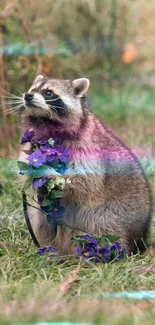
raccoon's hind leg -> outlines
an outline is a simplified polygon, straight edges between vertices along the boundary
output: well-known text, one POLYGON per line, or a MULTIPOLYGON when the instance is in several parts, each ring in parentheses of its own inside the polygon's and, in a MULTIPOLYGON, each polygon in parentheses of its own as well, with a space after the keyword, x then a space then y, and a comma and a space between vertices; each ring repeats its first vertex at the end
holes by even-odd
POLYGON ((28 213, 32 227, 34 233, 36 238, 40 245, 40 246, 44 247, 52 244, 53 241, 55 237, 55 233, 53 227, 47 221, 46 215, 42 212, 35 208, 30 206, 28 209, 28 213))

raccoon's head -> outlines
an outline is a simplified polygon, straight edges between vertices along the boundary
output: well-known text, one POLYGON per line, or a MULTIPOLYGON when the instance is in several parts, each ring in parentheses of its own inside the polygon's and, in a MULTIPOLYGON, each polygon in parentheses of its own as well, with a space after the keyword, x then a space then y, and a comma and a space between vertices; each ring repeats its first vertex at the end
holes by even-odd
POLYGON ((34 123, 41 122, 54 124, 62 127, 69 128, 72 126, 80 125, 81 121, 84 117, 84 111, 86 107, 86 94, 90 84, 89 80, 85 78, 81 78, 73 80, 61 80, 44 77, 40 74, 34 81, 32 85, 28 91, 23 96, 23 106, 22 115, 34 123))

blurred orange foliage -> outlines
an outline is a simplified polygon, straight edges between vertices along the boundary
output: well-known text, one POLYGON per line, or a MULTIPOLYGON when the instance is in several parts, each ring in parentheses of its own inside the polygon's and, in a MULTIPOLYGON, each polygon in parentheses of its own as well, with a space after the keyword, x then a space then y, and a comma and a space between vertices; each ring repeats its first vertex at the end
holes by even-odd
POLYGON ((130 43, 129 43, 125 45, 124 52, 122 56, 122 61, 126 64, 131 64, 138 56, 138 52, 137 48, 134 44, 130 43))

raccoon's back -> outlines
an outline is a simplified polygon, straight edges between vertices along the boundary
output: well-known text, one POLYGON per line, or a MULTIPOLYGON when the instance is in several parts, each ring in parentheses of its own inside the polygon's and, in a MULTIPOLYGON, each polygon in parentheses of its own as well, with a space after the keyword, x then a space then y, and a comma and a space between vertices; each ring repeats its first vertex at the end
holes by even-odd
POLYGON ((78 143, 72 143, 71 150, 71 160, 68 171, 68 175, 71 175, 72 181, 70 189, 68 193, 68 204, 78 205, 82 208, 87 207, 95 208, 101 205, 106 209, 110 209, 112 214, 120 216, 120 221, 126 218, 129 222, 133 223, 135 219, 135 224, 139 222, 139 219, 143 223, 149 224, 151 219, 152 204, 151 193, 148 182, 141 167, 137 158, 125 144, 119 139, 103 124, 92 116, 91 122, 88 126, 87 132, 82 136, 78 143))

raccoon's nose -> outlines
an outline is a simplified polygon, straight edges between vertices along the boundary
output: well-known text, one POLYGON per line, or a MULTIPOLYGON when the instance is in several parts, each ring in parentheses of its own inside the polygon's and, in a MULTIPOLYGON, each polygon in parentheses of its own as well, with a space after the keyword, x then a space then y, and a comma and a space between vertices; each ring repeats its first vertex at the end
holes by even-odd
POLYGON ((33 99, 34 95, 30 93, 25 93, 24 99, 29 102, 33 100, 31 99, 33 99))

